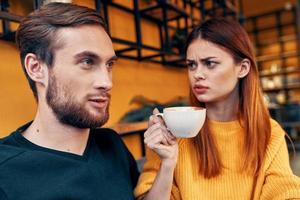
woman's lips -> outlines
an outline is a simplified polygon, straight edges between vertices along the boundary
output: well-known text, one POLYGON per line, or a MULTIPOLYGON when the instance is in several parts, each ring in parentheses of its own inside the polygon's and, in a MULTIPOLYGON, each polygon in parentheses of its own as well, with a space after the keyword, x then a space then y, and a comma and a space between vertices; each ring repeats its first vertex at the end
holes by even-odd
POLYGON ((199 85, 197 85, 193 87, 194 92, 198 94, 204 94, 209 88, 205 86, 199 85))

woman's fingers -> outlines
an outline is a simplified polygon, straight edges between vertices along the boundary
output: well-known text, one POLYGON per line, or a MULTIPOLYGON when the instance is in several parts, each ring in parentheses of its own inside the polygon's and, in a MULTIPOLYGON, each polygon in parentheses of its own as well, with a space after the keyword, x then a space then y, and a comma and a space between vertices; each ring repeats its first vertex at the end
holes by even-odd
POLYGON ((175 144, 177 141, 176 142, 176 137, 169 131, 167 131, 168 141, 171 145, 175 144))
POLYGON ((160 116, 156 116, 156 114, 159 114, 159 110, 156 108, 155 108, 152 113, 154 114, 149 117, 149 121, 148 125, 149 127, 154 124, 157 123, 159 123, 164 124, 163 120, 160 116))
POLYGON ((158 128, 152 131, 151 134, 147 134, 147 135, 144 140, 146 144, 153 143, 161 143, 165 145, 169 145, 168 140, 165 136, 166 135, 162 132, 164 132, 162 127, 158 127, 158 128))
POLYGON ((148 142, 155 135, 152 134, 161 134, 163 137, 161 142, 166 145, 172 145, 176 139, 168 130, 165 126, 160 124, 161 123, 156 123, 147 129, 147 130, 144 134, 145 142, 148 142), (153 135, 152 137, 149 136, 153 135))
POLYGON ((174 140, 176 143, 176 137, 172 135, 170 131, 163 125, 162 127, 164 136, 166 139, 169 145, 170 145, 174 144, 174 140))
POLYGON ((153 111, 153 115, 155 115, 159 113, 159 110, 156 108, 154 108, 153 111))
POLYGON ((152 134, 153 132, 161 127, 161 124, 157 123, 154 124, 150 126, 149 127, 144 134, 144 136, 145 138, 152 134))
POLYGON ((147 145, 151 142, 152 143, 163 143, 161 144, 168 145, 173 144, 173 142, 169 142, 173 139, 171 138, 169 138, 167 128, 160 124, 156 124, 152 126, 145 132, 144 137, 144 141, 147 145), (157 136, 158 134, 159 136, 159 137, 157 136))
POLYGON ((169 145, 167 141, 162 134, 154 134, 149 137, 150 138, 145 139, 145 144, 149 147, 151 148, 157 144, 161 144, 166 146, 169 145))
POLYGON ((144 134, 144 142, 145 142, 147 146, 152 147, 153 145, 160 144, 168 146, 176 143, 176 139, 175 138, 169 131, 166 127, 164 122, 162 118, 158 116, 155 115, 159 113, 158 109, 155 108, 153 111, 153 115, 149 117, 149 127, 145 133, 144 134))

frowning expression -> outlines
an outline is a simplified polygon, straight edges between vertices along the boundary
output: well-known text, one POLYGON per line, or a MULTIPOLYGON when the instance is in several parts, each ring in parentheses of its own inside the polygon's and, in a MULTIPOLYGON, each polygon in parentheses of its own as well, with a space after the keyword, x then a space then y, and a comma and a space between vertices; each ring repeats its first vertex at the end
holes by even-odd
POLYGON ((239 73, 240 69, 239 65, 235 63, 233 58, 231 54, 224 49, 217 45, 208 41, 201 39, 195 39, 189 46, 187 50, 187 58, 186 58, 188 69, 188 74, 191 88, 193 93, 198 100, 199 101, 204 103, 221 101, 229 97, 236 88, 238 83, 239 77, 239 73))

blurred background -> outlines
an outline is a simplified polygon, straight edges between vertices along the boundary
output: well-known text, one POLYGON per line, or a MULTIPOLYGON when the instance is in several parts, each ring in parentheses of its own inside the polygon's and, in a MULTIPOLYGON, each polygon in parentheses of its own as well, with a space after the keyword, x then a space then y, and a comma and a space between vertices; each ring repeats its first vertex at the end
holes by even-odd
MULTIPOLYGON (((222 16, 238 20, 245 28, 249 34, 255 49, 265 99, 271 114, 284 128, 294 143, 296 150, 300 152, 300 54, 300 0, 177 0, 65 0, 60 2, 72 3, 94 8, 100 12, 106 21, 119 59, 113 73, 114 89, 113 87, 110 113, 110 119, 106 126, 114 129, 122 135, 126 144, 137 159, 141 158, 145 152, 142 135, 147 126, 146 120, 156 106, 161 110, 167 106, 180 106, 188 104, 188 83, 185 65, 184 50, 185 38, 194 26, 211 17, 222 16)), ((34 99, 21 68, 18 51, 14 42, 15 32, 21 19, 44 3, 55 2, 50 0, 0 0, 0 128, 0 137, 4 137, 21 125, 29 121, 34 117, 36 106, 34 99)), ((292 161, 292 166, 296 174, 300 175, 300 153, 292 161)), ((289 141, 289 150, 293 149, 289 141)))

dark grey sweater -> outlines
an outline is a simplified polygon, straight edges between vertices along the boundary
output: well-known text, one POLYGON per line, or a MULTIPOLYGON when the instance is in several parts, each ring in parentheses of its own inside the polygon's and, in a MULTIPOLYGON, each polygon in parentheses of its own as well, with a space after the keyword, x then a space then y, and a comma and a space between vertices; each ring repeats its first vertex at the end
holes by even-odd
POLYGON ((30 124, 27 124, 17 130, 7 137, 0 140, 0 200, 4 199, 15 200, 129 200, 134 199, 133 190, 137 182, 138 176, 138 172, 134 158, 130 153, 119 136, 113 131, 109 129, 93 129, 91 130, 86 150, 82 156, 41 147, 32 143, 23 137, 21 134, 30 124))

